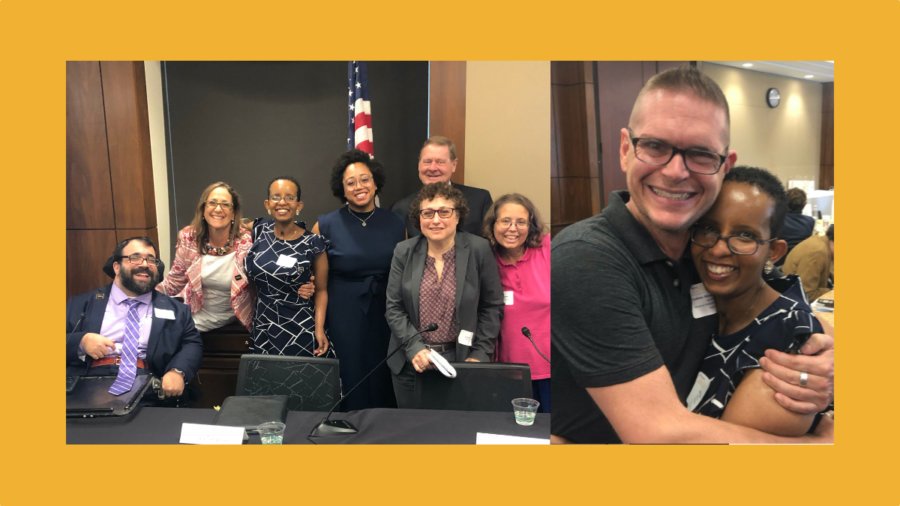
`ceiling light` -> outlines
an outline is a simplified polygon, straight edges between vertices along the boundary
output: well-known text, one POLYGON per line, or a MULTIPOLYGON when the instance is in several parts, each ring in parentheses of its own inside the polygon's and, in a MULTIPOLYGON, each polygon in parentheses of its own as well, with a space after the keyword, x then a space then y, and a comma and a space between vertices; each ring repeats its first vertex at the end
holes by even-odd
POLYGON ((753 67, 753 63, 745 63, 741 65, 745 68, 749 68, 753 67))
POLYGON ((813 79, 815 76, 812 74, 808 74, 804 76, 804 78, 809 79, 813 79))

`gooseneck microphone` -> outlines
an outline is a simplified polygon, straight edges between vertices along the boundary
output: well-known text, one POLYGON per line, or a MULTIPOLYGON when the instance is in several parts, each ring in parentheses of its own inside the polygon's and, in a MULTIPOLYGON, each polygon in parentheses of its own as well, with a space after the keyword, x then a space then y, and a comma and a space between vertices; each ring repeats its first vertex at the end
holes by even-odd
POLYGON ((522 327, 521 332, 529 341, 533 346, 538 354, 546 361, 549 363, 551 362, 550 359, 545 356, 538 348, 531 334, 530 330, 526 327, 522 327))
MULTIPOLYGON (((330 417, 334 411, 347 397, 392 356, 405 346, 401 344, 391 352, 383 359, 335 403, 320 423, 313 428, 308 435, 307 439, 317 436, 343 434, 350 434, 358 432, 358 429, 354 427, 351 423, 345 420, 331 420, 330 417)), ((438 329, 438 323, 431 323, 415 334, 412 337, 428 332, 432 332, 438 329)))

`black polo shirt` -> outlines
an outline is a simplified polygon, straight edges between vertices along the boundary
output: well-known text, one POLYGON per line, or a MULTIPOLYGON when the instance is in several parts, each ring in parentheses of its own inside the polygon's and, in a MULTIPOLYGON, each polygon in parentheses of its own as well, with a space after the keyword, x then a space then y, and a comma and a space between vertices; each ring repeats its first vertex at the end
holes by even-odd
POLYGON ((697 320, 692 317, 690 289, 699 279, 687 251, 679 262, 668 259, 645 228, 627 211, 628 192, 612 192, 609 206, 600 214, 567 227, 554 238, 552 250, 552 393, 553 399, 552 432, 574 442, 587 443, 615 443, 620 441, 611 426, 584 388, 621 384, 645 375, 664 365, 668 368, 680 399, 684 402, 695 380, 699 366, 716 325, 715 314, 697 320))

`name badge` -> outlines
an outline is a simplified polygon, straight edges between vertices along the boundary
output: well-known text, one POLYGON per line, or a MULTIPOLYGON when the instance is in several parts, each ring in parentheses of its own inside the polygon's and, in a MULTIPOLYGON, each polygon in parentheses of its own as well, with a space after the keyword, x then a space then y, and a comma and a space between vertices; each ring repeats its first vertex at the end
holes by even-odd
POLYGON ((692 314, 695 319, 697 319, 712 315, 716 313, 715 301, 710 293, 705 288, 701 282, 696 284, 692 285, 690 290, 692 302, 692 314))
POLYGON ((167 309, 154 308, 154 313, 156 318, 164 319, 169 320, 175 320, 175 315, 173 310, 167 309))
POLYGON ((687 399, 687 408, 692 412, 699 404, 708 390, 711 380, 702 372, 700 372, 690 393, 687 399))
POLYGON ((514 303, 514 294, 512 290, 508 290, 510 291, 504 291, 503 294, 504 300, 504 304, 508 306, 512 306, 514 303))
POLYGON ((458 343, 462 345, 471 347, 473 342, 473 332, 464 330, 461 330, 458 339, 458 343))
POLYGON ((282 267, 289 268, 293 267, 297 262, 296 258, 281 254, 278 259, 276 263, 277 265, 282 267))

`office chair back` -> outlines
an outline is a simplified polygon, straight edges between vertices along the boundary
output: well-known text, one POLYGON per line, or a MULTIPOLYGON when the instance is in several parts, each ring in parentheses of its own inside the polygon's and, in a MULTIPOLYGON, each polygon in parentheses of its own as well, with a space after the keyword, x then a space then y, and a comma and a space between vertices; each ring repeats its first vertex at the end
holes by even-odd
POLYGON ((527 364, 499 363, 452 363, 457 372, 457 377, 453 379, 448 378, 436 371, 430 370, 417 375, 415 396, 417 403, 416 407, 422 409, 435 409, 481 411, 512 411, 511 399, 522 397, 532 397, 532 390, 530 368, 527 364))
POLYGON ((295 411, 328 411, 341 397, 341 388, 338 359, 245 354, 241 356, 237 380, 236 395, 288 395, 288 409, 295 411))

